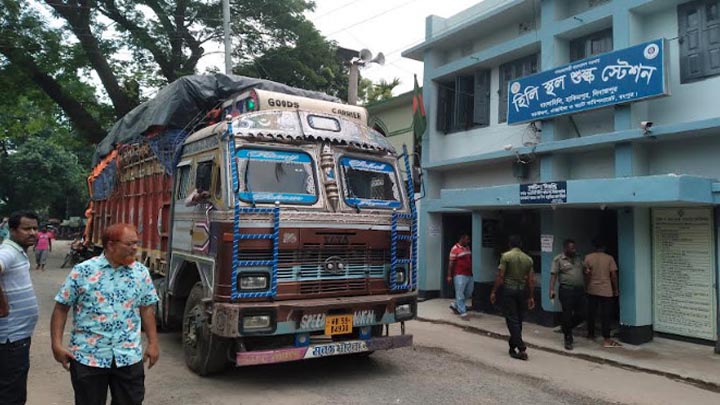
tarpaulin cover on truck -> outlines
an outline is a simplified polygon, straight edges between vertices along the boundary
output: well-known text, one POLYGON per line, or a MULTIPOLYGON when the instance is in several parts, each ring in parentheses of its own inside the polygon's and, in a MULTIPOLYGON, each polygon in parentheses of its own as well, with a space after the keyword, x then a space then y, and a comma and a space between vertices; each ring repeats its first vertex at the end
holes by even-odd
POLYGON ((154 127, 160 127, 168 129, 186 129, 195 120, 214 108, 221 101, 231 96, 251 88, 255 88, 329 101, 340 102, 337 98, 318 92, 305 90, 270 81, 234 75, 217 74, 213 75, 192 75, 183 77, 162 88, 155 97, 139 105, 115 123, 108 134, 97 146, 93 161, 94 166, 120 143, 129 143, 141 136, 145 135, 148 130, 154 127))

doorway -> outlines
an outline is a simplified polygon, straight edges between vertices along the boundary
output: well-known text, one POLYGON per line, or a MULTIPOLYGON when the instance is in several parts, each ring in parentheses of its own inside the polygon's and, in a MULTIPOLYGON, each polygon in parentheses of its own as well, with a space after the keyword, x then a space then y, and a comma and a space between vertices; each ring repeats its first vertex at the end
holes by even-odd
POLYGON ((442 253, 441 292, 441 296, 445 298, 454 298, 454 288, 446 282, 448 271, 448 258, 451 249, 459 239, 461 235, 466 234, 472 238, 471 229, 472 231, 472 214, 466 213, 461 214, 444 214, 442 218, 443 237, 442 238, 442 253))

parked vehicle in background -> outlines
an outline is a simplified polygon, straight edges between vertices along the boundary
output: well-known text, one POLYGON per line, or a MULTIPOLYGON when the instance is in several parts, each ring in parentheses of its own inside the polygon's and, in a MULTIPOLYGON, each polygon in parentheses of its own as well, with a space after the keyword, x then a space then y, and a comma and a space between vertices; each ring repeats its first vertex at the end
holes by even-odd
POLYGON ((77 238, 70 243, 69 249, 61 265, 61 268, 72 267, 75 265, 95 256, 94 249, 89 248, 84 242, 81 238, 77 238))
POLYGON ((400 172, 411 170, 406 153, 398 154, 386 139, 367 125, 365 108, 341 104, 327 96, 265 81, 220 75, 187 77, 175 82, 116 124, 94 170, 88 180, 91 197, 86 238, 97 247, 104 227, 116 222, 135 223, 141 236, 140 260, 150 268, 161 299, 157 313, 161 329, 181 329, 186 364, 201 376, 219 371, 229 362, 239 366, 281 362, 343 354, 364 353, 412 345, 412 335, 405 334, 404 321, 415 318, 417 305, 416 252, 417 235, 412 176, 405 182, 400 172), (389 325, 400 322, 400 335, 389 335, 389 325), (191 122, 190 110, 204 119, 191 122))

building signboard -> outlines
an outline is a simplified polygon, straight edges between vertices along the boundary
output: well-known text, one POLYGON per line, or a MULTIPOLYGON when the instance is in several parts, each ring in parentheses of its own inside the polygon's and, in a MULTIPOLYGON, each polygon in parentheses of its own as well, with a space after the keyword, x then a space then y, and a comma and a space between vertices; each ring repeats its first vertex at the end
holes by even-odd
POLYGON ((715 278, 714 267, 713 217, 711 208, 664 208, 652 210, 653 240, 653 273, 654 327, 655 331, 715 341, 717 330, 715 278))
POLYGON ((556 182, 536 183, 520 185, 520 204, 550 204, 563 203, 567 202, 567 185, 565 181, 558 181, 556 182))
POLYGON ((618 104, 638 101, 669 94, 666 60, 666 44, 664 38, 620 50, 595 56, 509 82, 508 95, 507 124, 515 124, 550 118, 618 104))

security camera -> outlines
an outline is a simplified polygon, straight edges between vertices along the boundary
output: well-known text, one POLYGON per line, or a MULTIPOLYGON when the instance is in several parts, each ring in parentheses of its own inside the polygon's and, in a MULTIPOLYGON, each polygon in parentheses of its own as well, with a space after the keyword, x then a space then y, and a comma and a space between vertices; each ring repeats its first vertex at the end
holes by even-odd
POLYGON ((503 148, 505 149, 503 150, 510 151, 513 147, 513 145, 511 144, 506 144, 503 148))
POLYGON ((653 122, 649 121, 641 121, 640 123, 640 127, 643 131, 644 133, 648 133, 650 132, 653 125, 653 122))

